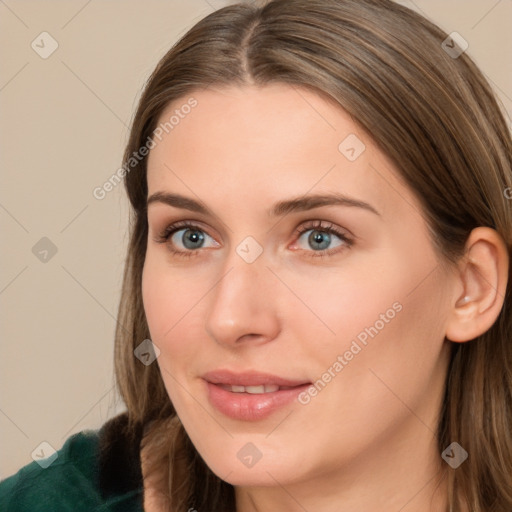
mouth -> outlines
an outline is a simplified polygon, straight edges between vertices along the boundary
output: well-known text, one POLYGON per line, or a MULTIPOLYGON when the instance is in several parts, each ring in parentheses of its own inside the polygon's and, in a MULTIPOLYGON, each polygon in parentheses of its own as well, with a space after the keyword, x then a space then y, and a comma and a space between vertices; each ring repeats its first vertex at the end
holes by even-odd
POLYGON ((278 410, 289 406, 300 393, 313 384, 309 381, 289 379, 267 373, 253 372, 236 373, 226 370, 216 370, 202 376, 206 386, 206 393, 212 406, 224 415, 236 420, 247 421, 256 421, 264 419, 278 410))
POLYGON ((268 393, 272 393, 278 391, 283 390, 294 389, 290 386, 281 386, 269 384, 263 385, 242 386, 238 385, 221 384, 217 384, 223 389, 235 393, 263 394, 268 393))
POLYGON ((291 388, 306 384, 312 384, 305 379, 299 380, 286 378, 273 374, 255 371, 235 372, 223 369, 219 369, 205 373, 203 379, 213 384, 223 385, 237 387, 254 388, 264 386, 276 386, 280 388, 291 388))

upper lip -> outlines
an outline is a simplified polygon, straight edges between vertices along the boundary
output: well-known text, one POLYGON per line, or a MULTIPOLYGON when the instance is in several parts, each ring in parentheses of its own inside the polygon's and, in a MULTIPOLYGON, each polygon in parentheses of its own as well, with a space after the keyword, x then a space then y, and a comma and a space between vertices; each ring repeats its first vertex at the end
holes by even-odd
POLYGON ((306 380, 295 380, 283 378, 272 374, 254 371, 247 371, 238 373, 228 370, 219 369, 208 372, 203 375, 203 379, 213 384, 222 384, 244 386, 275 385, 289 387, 293 387, 306 384, 310 384, 310 382, 306 380))

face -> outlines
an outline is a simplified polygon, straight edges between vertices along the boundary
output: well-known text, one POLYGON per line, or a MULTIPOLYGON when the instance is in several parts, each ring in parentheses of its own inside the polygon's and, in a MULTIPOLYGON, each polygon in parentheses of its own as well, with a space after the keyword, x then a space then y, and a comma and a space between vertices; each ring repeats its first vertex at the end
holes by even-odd
POLYGON ((143 301, 152 341, 161 351, 157 363, 170 398, 193 444, 214 473, 235 486, 284 485, 321 479, 323 485, 349 467, 353 476, 366 464, 388 457, 424 456, 431 447, 447 369, 448 351, 444 336, 453 276, 440 265, 417 199, 400 180, 392 164, 345 111, 312 92, 283 85, 202 90, 169 106, 160 119, 164 123, 184 104, 190 104, 150 151, 148 162, 148 241, 143 276, 143 301))

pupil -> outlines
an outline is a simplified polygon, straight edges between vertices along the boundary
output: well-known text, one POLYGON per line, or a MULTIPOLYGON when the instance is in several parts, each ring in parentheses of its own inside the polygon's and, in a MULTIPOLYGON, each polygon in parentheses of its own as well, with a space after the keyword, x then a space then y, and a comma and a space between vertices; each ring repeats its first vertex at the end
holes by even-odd
POLYGON ((196 231, 191 231, 189 230, 190 235, 187 237, 184 236, 184 245, 188 248, 194 248, 197 246, 189 247, 187 246, 187 242, 192 242, 192 244, 194 244, 198 242, 202 242, 204 239, 204 235, 200 234, 200 232, 196 231))
POLYGON ((329 244, 330 236, 326 233, 322 233, 318 231, 313 231, 311 235, 310 236, 311 241, 318 244, 322 244, 322 242, 325 242, 323 247, 320 247, 320 249, 326 249, 329 244))

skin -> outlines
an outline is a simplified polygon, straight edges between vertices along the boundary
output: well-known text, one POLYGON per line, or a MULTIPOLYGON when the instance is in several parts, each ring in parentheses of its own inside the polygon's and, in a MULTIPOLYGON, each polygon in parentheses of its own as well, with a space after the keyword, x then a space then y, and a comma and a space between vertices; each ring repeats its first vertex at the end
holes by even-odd
MULTIPOLYGON (((469 257, 457 267, 444 266, 432 245, 418 200, 400 179, 392 164, 345 112, 312 92, 280 83, 262 88, 251 86, 203 90, 192 94, 199 104, 150 151, 148 163, 148 197, 158 191, 178 193, 204 203, 214 214, 206 215, 155 202, 148 206, 149 235, 142 283, 144 306, 152 340, 161 352, 157 360, 166 389, 192 442, 213 473, 235 486, 238 511, 302 510, 354 512, 364 510, 424 512, 446 510, 443 473, 447 465, 441 458, 434 436, 444 389, 451 341, 466 342, 490 327, 500 311, 506 285, 507 253, 497 233, 487 227, 474 230, 468 242, 469 257), (396 302, 402 307, 306 406, 295 401, 261 421, 249 422, 227 418, 210 404, 201 375, 215 369, 256 370, 314 383, 347 351, 358 334, 376 323, 396 302), (276 202, 305 194, 340 192, 374 206, 378 214, 353 206, 324 206, 271 219, 265 211, 276 202), (323 250, 307 239, 314 228, 299 236, 295 230, 310 221, 335 226, 354 241, 350 246, 333 234, 323 250), (203 246, 183 245, 182 235, 191 233, 182 228, 163 244, 154 240, 171 223, 186 220, 198 224, 205 237, 203 246), (355 161, 349 161, 337 146, 350 134, 355 134, 367 147, 355 161), (252 236, 264 251, 253 263, 247 263, 235 249, 248 236, 252 236), (236 453, 249 441, 263 454, 260 460, 250 468, 241 463, 236 453), (171 253, 170 248, 194 254, 190 258, 171 253)), ((166 120, 186 100, 170 104, 160 119, 166 120)), ((159 508, 147 502, 147 510, 159 508)))

